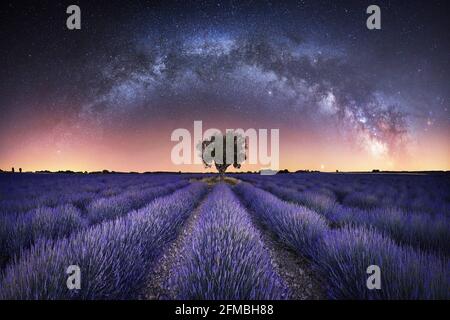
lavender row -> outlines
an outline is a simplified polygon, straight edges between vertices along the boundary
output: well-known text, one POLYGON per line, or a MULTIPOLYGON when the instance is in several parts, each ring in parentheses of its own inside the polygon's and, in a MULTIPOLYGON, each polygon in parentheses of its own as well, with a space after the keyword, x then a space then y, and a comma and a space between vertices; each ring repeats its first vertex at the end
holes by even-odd
POLYGON ((127 191, 137 191, 141 189, 164 184, 180 180, 178 176, 172 175, 157 176, 141 175, 113 175, 95 176, 51 175, 36 175, 25 174, 21 175, 0 175, 0 193, 3 197, 0 201, 0 214, 20 214, 41 206, 53 207, 65 204, 71 204, 83 210, 88 203, 96 198, 114 196, 127 191))
POLYGON ((135 298, 143 288, 148 274, 161 254, 162 248, 175 238, 181 226, 206 192, 206 185, 194 183, 169 196, 158 198, 144 208, 130 213, 126 216, 85 229, 66 238, 55 241, 50 240, 40 241, 8 266, 0 283, 0 299, 124 299, 135 298), (66 285, 67 276, 65 272, 68 265, 78 265, 81 271, 81 290, 69 290, 66 285))
POLYGON ((270 193, 254 187, 246 183, 241 183, 236 186, 236 190, 250 209, 285 243, 290 246, 300 254, 310 258, 319 272, 323 275, 327 284, 329 298, 336 299, 448 299, 450 290, 449 261, 415 250, 410 247, 397 245, 389 238, 370 229, 349 227, 331 230, 320 215, 304 207, 282 201, 270 193), (371 265, 377 265, 381 268, 382 290, 369 290, 366 286, 367 275, 366 270, 371 265))
POLYGON ((121 190, 130 186, 155 183, 163 182, 176 176, 174 175, 135 175, 131 174, 87 175, 48 174, 21 174, 19 175, 0 175, 0 189, 2 193, 6 194, 8 199, 19 199, 25 197, 35 198, 48 193, 49 191, 54 194, 68 191, 77 192, 83 191, 92 192, 101 192, 105 190, 121 190))
POLYGON ((152 187, 139 191, 135 190, 126 192, 120 195, 107 198, 102 198, 95 200, 89 205, 87 214, 83 215, 80 210, 71 205, 63 205, 55 208, 41 207, 30 211, 25 214, 11 215, 6 215, 0 216, 0 266, 4 266, 11 258, 22 250, 30 247, 39 239, 57 239, 68 235, 87 226, 116 218, 141 207, 158 197, 166 195, 186 185, 187 181, 180 181, 161 187, 152 187))
POLYGON ((187 181, 182 180, 177 182, 168 184, 164 186, 152 187, 142 190, 135 190, 123 193, 116 196, 96 199, 89 204, 87 208, 87 213, 88 219, 91 224, 100 222, 108 219, 112 219, 122 215, 130 211, 141 207, 150 201, 160 196, 165 195, 187 185, 187 181))
POLYGON ((447 216, 439 214, 432 215, 407 212, 399 208, 387 208, 361 209, 343 206, 337 202, 331 197, 325 194, 317 192, 299 192, 289 188, 279 186, 272 183, 265 183, 264 188, 282 199, 295 202, 306 206, 323 215, 330 221, 336 225, 340 226, 349 225, 360 226, 370 228, 372 227, 385 234, 400 243, 413 246, 425 251, 435 252, 439 254, 446 255, 450 255, 450 220, 447 216))
POLYGON ((327 223, 323 217, 315 212, 305 207, 296 205, 281 201, 273 195, 267 192, 252 186, 247 183, 240 183, 235 187, 235 191, 240 195, 247 206, 251 211, 257 214, 259 219, 275 233, 283 242, 292 247, 296 248, 296 250, 304 256, 311 258, 317 256, 318 252, 321 248, 318 245, 323 236, 329 229, 327 223))
POLYGON ((246 212, 229 188, 223 184, 218 184, 201 207, 199 220, 191 236, 185 245, 181 262, 174 272, 169 285, 176 289, 178 299, 237 300, 246 299, 283 299, 286 295, 286 288, 271 266, 270 258, 259 237, 248 217, 246 212))
POLYGON ((255 185, 260 186, 267 182, 275 183, 279 185, 293 189, 300 192, 312 192, 326 195, 343 205, 360 209, 366 209, 397 207, 407 211, 423 214, 438 214, 450 216, 450 181, 447 174, 425 174, 421 175, 405 174, 357 174, 303 173, 298 174, 279 174, 271 177, 245 174, 239 175, 239 179, 245 180, 255 185))

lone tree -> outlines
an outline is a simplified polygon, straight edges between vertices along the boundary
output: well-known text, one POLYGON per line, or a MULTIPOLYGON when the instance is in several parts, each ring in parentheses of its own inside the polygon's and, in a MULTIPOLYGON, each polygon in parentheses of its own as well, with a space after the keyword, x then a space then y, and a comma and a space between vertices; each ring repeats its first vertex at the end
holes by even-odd
POLYGON ((230 130, 228 130, 225 135, 220 132, 218 132, 200 142, 197 146, 200 156, 205 167, 210 168, 213 164, 219 173, 222 179, 227 169, 231 164, 235 168, 240 168, 242 163, 246 160, 246 155, 248 147, 244 136, 238 132, 230 130))

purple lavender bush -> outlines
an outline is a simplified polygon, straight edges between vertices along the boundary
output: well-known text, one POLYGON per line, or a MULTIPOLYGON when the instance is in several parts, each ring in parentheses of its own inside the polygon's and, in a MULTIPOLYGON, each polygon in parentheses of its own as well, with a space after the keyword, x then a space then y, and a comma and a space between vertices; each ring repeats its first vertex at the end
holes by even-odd
POLYGON ((132 210, 138 209, 147 203, 158 197, 166 195, 186 185, 187 181, 180 181, 163 186, 150 187, 142 190, 132 190, 116 196, 96 199, 89 204, 87 209, 88 213, 87 212, 88 219, 91 224, 99 223, 108 219, 113 219, 127 213, 132 210))
POLYGON ((4 266, 14 255, 20 253, 20 251, 28 248, 35 243, 37 239, 43 238, 52 239, 60 238, 87 226, 93 224, 116 218, 143 206, 147 203, 156 198, 170 193, 177 189, 186 185, 187 181, 179 181, 160 187, 149 187, 140 191, 136 191, 130 190, 118 196, 114 196, 109 198, 102 198, 95 200, 89 205, 89 209, 87 217, 81 214, 78 209, 70 205, 65 205, 53 208, 47 207, 41 207, 31 210, 25 214, 8 214, 0 217, 0 221, 2 225, 0 228, 0 246, 1 250, 0 261, 0 267, 4 266))
POLYGON ((294 189, 276 185, 277 184, 271 183, 270 184, 266 184, 263 188, 284 200, 289 202, 293 202, 307 207, 319 213, 326 215, 328 219, 328 214, 334 209, 337 204, 334 198, 329 195, 312 191, 308 191, 300 192, 294 189))
POLYGON ((40 241, 6 267, 3 277, 0 281, 0 299, 126 299, 135 298, 140 292, 151 269, 167 243, 174 239, 182 224, 206 191, 206 185, 195 183, 169 196, 158 198, 144 208, 112 221, 108 221, 55 241, 47 240, 40 241), (78 265, 81 270, 81 290, 69 290, 66 285, 67 276, 65 272, 69 265, 78 265))
POLYGON ((349 194, 343 199, 343 204, 347 206, 360 208, 361 209, 370 209, 374 208, 378 206, 380 202, 378 198, 372 194, 370 194, 363 192, 353 192, 349 194))
POLYGON ((400 244, 409 245, 427 252, 432 252, 441 255, 448 256, 450 253, 450 220, 445 215, 431 215, 407 212, 398 208, 377 208, 370 211, 346 208, 342 206, 336 206, 333 213, 334 219, 341 225, 348 225, 363 226, 369 228, 375 228, 379 232, 388 236, 400 244))
POLYGON ((323 220, 307 218, 298 218, 302 213, 297 210, 297 215, 293 214, 292 204, 287 203, 264 191, 256 188, 246 183, 240 183, 235 190, 241 195, 248 207, 252 209, 282 241, 293 248, 299 253, 310 258, 319 272, 325 279, 328 289, 328 297, 332 299, 448 299, 450 290, 449 282, 450 278, 448 259, 419 251, 407 246, 399 246, 391 239, 373 230, 351 227, 349 226, 333 230, 328 228, 323 220), (368 290, 366 283, 368 276, 366 270, 369 265, 377 265, 381 267, 382 273, 382 290, 368 290), (301 227, 298 229, 296 219, 301 220, 301 227))
POLYGON ((305 207, 285 202, 279 199, 270 193, 254 187, 246 183, 240 183, 235 187, 235 191, 240 195, 242 199, 249 209, 257 215, 267 227, 273 231, 283 242, 292 247, 301 254, 307 257, 315 257, 318 249, 317 245, 324 234, 328 229, 326 221, 317 213, 305 207))
POLYGON ((21 214, 36 208, 44 206, 53 207, 64 204, 72 204, 84 212, 86 205, 94 198, 114 196, 129 191, 138 191, 154 186, 161 186, 168 183, 180 181, 180 176, 171 174, 163 175, 125 175, 119 174, 99 175, 95 174, 91 175, 44 174, 24 174, 22 175, 0 175, 0 194, 2 194, 2 199, 0 199, 0 214, 21 214))
POLYGON ((347 225, 372 227, 387 235, 399 243, 413 246, 426 251, 431 251, 439 254, 446 255, 450 254, 450 220, 447 216, 440 214, 433 215, 406 211, 399 208, 382 207, 369 210, 364 210, 353 207, 347 207, 342 205, 337 202, 330 196, 322 193, 309 191, 307 192, 298 192, 292 189, 276 185, 272 183, 266 184, 265 188, 272 193, 286 201, 290 201, 301 204, 321 214, 335 226, 343 226, 347 225))
POLYGON ((71 205, 64 205, 54 208, 42 207, 32 210, 25 214, 15 215, 5 215, 0 218, 0 239, 1 255, 0 266, 4 265, 12 256, 29 247, 34 244, 37 240, 42 238, 49 239, 54 239, 65 236, 85 226, 85 223, 78 209, 71 205))
POLYGON ((245 211, 229 188, 223 184, 218 184, 201 208, 199 220, 190 238, 185 245, 183 257, 179 265, 174 272, 169 286, 175 288, 178 299, 236 300, 271 299, 282 299, 286 297, 286 288, 272 268, 270 258, 263 246, 258 234, 248 217, 245 211))
POLYGON ((401 247, 397 245, 390 239, 370 229, 346 227, 328 232, 324 238, 323 247, 316 259, 316 264, 321 273, 325 276, 329 298, 336 299, 450 299, 450 286, 449 261, 416 251, 409 247, 401 247), (366 270, 369 265, 376 265, 380 267, 381 273, 381 290, 368 290, 366 283, 368 276, 366 270))

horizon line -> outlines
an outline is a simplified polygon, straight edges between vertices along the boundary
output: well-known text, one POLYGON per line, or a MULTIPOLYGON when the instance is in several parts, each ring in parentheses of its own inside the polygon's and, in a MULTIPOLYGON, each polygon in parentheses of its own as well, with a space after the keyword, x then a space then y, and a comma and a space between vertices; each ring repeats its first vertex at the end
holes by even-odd
MULTIPOLYGON (((47 169, 31 171, 21 171, 23 172, 8 170, 4 170, 0 168, 0 173, 5 174, 22 174, 56 173, 77 174, 150 174, 154 173, 181 174, 218 174, 218 172, 210 172, 178 171, 163 170, 151 171, 119 171, 104 169, 100 170, 86 171, 88 170, 82 171, 79 170, 75 171, 70 169, 53 171, 47 169)), ((293 171, 286 169, 281 169, 279 170, 273 170, 280 174, 295 173, 449 173, 450 170, 440 169, 414 170, 386 170, 374 169, 366 171, 362 170, 348 171, 342 171, 338 170, 330 171, 325 171, 310 169, 300 169, 293 171)), ((258 174, 263 170, 249 170, 245 171, 229 171, 224 174, 258 174)))

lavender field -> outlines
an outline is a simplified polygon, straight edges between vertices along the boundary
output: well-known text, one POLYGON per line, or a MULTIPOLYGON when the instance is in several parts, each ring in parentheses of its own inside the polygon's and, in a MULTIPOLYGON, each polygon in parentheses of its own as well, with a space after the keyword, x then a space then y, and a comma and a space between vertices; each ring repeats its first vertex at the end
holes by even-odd
POLYGON ((342 174, 308 173, 263 176, 255 174, 231 174, 221 181, 213 175, 199 174, 24 174, 0 174, 0 299, 192 299, 196 300, 375 299, 450 299, 450 180, 448 175, 428 174, 342 174), (67 288, 68 266, 78 265, 81 275, 80 289, 67 288), (380 267, 381 289, 369 289, 367 268, 372 265, 380 267))

